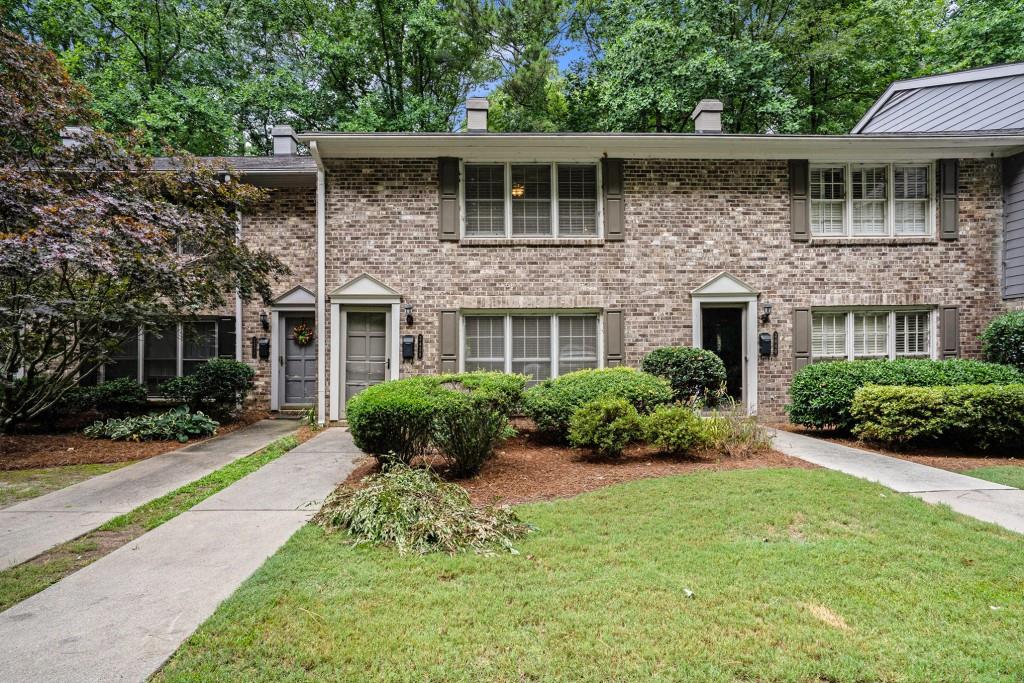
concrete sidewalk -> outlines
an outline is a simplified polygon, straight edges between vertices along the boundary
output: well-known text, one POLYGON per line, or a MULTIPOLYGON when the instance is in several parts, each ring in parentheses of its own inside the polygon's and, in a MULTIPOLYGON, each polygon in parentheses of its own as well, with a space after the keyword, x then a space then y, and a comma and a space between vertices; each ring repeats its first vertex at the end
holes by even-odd
POLYGON ((1024 491, 1015 488, 880 454, 782 430, 771 430, 774 436, 773 447, 780 452, 828 468, 881 484, 898 492, 910 494, 928 502, 946 504, 956 511, 983 521, 994 523, 1019 533, 1024 533, 1024 491))
POLYGON ((326 431, 165 524, 10 609, 0 614, 0 682, 144 681, 174 653, 184 640, 318 509, 320 502, 349 474, 362 454, 353 444, 349 433, 337 427, 326 431))
POLYGON ((298 422, 287 420, 263 420, 223 436, 211 439, 154 457, 4 509, 0 510, 0 570, 19 564, 57 545, 71 540, 94 529, 113 518, 204 476, 238 458, 259 450, 275 440, 298 429, 298 422))

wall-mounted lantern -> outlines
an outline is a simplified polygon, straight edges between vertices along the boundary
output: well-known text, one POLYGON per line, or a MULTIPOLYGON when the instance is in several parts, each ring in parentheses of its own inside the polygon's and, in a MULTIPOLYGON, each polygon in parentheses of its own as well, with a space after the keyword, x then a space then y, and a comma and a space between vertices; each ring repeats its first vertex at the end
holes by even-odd
POLYGON ((260 312, 259 319, 261 327, 265 331, 269 331, 270 327, 269 320, 266 312, 260 312))
POLYGON ((405 311, 405 316, 406 324, 411 326, 414 322, 413 311, 413 305, 410 303, 406 303, 403 307, 405 311))
POLYGON ((760 317, 761 323, 766 324, 770 322, 770 316, 773 308, 771 302, 765 302, 762 306, 762 313, 760 317))

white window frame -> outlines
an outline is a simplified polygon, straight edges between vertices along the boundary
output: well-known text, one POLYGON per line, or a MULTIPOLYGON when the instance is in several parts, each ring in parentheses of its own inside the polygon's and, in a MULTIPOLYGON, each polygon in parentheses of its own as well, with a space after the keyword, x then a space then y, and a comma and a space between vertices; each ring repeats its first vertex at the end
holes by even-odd
POLYGON ((601 164, 597 160, 555 161, 526 160, 507 161, 460 159, 459 199, 460 207, 460 238, 467 240, 521 239, 530 240, 551 240, 555 239, 572 240, 603 239, 604 234, 603 195, 603 181, 601 164), (542 235, 514 235, 512 231, 512 195, 511 168, 513 166, 527 166, 550 165, 551 201, 551 233, 542 235), (504 169, 504 236, 466 235, 466 165, 502 165, 504 169), (591 235, 561 235, 559 227, 558 165, 575 166, 587 165, 595 167, 595 210, 596 232, 591 235))
MULTIPOLYGON (((811 228, 811 238, 824 240, 849 238, 870 240, 877 239, 905 239, 934 238, 936 229, 937 195, 936 186, 936 162, 907 160, 890 162, 817 162, 810 164, 811 169, 840 167, 844 169, 843 229, 842 233, 830 233, 816 232, 812 221, 811 228), (878 234, 853 232, 853 170, 860 168, 886 166, 885 231, 878 234), (895 167, 924 166, 928 169, 926 211, 926 228, 924 233, 916 234, 896 233, 895 167)), ((834 203, 834 200, 818 200, 810 198, 811 192, 809 187, 808 196, 811 207, 817 202, 834 203)))
POLYGON ((504 317, 504 372, 512 373, 512 317, 549 317, 551 321, 550 351, 551 357, 551 379, 560 376, 559 365, 559 331, 558 320, 559 316, 591 316, 596 318, 597 352, 596 369, 604 368, 604 317, 602 311, 591 309, 474 309, 459 312, 459 372, 465 372, 466 350, 466 319, 470 317, 504 317))
POLYGON ((845 356, 814 357, 812 352, 811 362, 826 362, 840 360, 897 359, 896 350, 896 315, 902 313, 925 313, 929 315, 928 330, 928 342, 929 350, 927 355, 904 355, 898 357, 909 358, 936 359, 938 355, 937 337, 938 333, 938 307, 931 306, 880 307, 865 306, 840 308, 826 307, 814 307, 811 312, 813 325, 814 316, 820 314, 840 314, 845 316, 845 356), (854 339, 855 327, 854 321, 857 314, 887 314, 886 327, 886 354, 882 356, 855 356, 855 343, 854 339))

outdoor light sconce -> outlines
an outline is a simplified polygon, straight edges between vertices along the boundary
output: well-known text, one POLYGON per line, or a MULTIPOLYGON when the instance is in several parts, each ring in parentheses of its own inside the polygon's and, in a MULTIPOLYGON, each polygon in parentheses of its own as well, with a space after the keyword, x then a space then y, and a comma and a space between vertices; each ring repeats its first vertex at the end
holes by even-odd
POLYGON ((268 317, 265 311, 262 311, 259 316, 260 325, 264 331, 269 331, 270 327, 268 317))
POLYGON ((414 323, 413 310, 413 304, 406 304, 402 307, 405 309, 405 316, 406 324, 410 326, 414 323))
POLYGON ((762 313, 760 317, 761 323, 766 324, 770 322, 770 316, 773 308, 771 303, 765 302, 762 306, 762 313))

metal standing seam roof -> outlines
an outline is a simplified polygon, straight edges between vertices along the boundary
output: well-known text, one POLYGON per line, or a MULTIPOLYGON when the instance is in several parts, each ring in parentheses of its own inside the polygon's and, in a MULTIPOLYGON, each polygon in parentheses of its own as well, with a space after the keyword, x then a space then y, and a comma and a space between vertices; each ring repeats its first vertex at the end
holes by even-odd
POLYGON ((869 110, 853 130, 853 134, 873 134, 1013 132, 1024 132, 1024 63, 1016 63, 894 82, 869 110))

